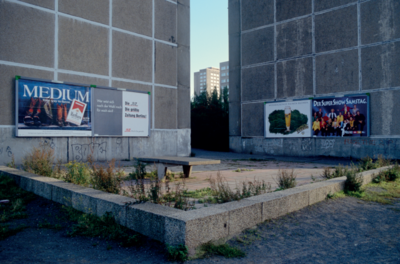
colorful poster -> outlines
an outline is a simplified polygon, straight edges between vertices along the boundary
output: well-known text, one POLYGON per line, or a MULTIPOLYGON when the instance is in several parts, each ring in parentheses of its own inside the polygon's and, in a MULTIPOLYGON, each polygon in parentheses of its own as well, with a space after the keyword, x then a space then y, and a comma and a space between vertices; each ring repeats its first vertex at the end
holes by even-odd
POLYGON ((314 99, 312 103, 312 110, 313 130, 312 132, 314 137, 364 137, 369 136, 369 96, 365 95, 360 95, 358 96, 350 96, 330 98, 314 99))
POLYGON ((265 137, 270 138, 284 138, 307 137, 311 137, 311 117, 310 113, 311 105, 311 100, 302 100, 300 101, 279 102, 273 103, 266 103, 264 107, 265 113, 265 137))
POLYGON ((79 86, 43 81, 24 79, 17 80, 16 91, 17 98, 16 103, 16 110, 17 114, 16 123, 17 125, 16 136, 22 137, 79 136, 92 136, 91 115, 91 92, 90 87, 79 86))

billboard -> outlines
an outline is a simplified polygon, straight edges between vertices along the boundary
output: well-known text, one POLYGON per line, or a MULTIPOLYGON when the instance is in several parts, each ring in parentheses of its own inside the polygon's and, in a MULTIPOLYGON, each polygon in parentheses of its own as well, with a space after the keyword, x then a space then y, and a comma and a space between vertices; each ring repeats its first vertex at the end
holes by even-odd
POLYGON ((43 80, 33 79, 16 76, 16 137, 81 137, 104 136, 117 136, 146 137, 150 135, 150 93, 105 87, 96 88, 95 86, 72 84, 43 80))
POLYGON ((307 137, 311 137, 311 116, 310 112, 311 106, 311 100, 300 100, 298 101, 294 101, 270 103, 265 103, 264 107, 265 117, 265 137, 270 138, 284 138, 307 137))
POLYGON ((26 79, 17 79, 16 84, 16 136, 23 137, 74 136, 92 136, 91 111, 91 91, 90 87, 80 86, 26 79))
POLYGON ((359 95, 355 96, 347 96, 331 98, 312 99, 312 119, 313 123, 312 128, 313 137, 366 137, 370 135, 369 126, 369 95, 359 95))
POLYGON ((150 124, 149 112, 150 114, 149 103, 150 97, 148 93, 141 93, 112 89, 94 89, 93 93, 94 103, 93 101, 94 109, 93 114, 95 122, 94 123, 94 136, 120 136, 143 137, 149 136, 150 124))

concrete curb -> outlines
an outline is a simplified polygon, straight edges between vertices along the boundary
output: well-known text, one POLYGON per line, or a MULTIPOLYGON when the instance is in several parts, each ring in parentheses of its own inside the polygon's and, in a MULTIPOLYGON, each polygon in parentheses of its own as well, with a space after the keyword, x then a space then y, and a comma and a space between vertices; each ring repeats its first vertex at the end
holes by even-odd
MULTIPOLYGON (((205 243, 230 237, 267 220, 279 217, 298 210, 326 199, 327 195, 343 190, 346 177, 342 177, 297 187, 286 190, 252 197, 237 201, 191 211, 184 211, 150 203, 127 205, 127 203, 134 203, 135 199, 83 187, 52 178, 40 176, 0 165, 0 172, 13 178, 21 188, 58 203, 69 206, 81 211, 101 216, 110 211, 118 223, 153 239, 172 245, 184 244, 189 248, 190 256, 194 254, 197 247, 205 243)), ((364 186, 372 181, 373 175, 390 167, 383 167, 378 169, 368 171, 361 173, 364 186)))

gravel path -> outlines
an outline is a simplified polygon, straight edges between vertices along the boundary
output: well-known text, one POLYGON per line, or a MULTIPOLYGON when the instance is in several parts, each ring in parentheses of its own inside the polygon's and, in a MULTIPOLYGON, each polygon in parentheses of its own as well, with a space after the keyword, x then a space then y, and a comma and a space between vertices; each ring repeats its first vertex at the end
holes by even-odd
MULTIPOLYGON (((228 243, 242 248, 248 255, 242 259, 226 259, 222 257, 215 257, 190 261, 189 263, 317 263, 400 263, 400 200, 393 206, 389 206, 366 202, 353 198, 342 198, 344 199, 328 200, 273 221, 263 223, 256 228, 245 232, 238 236, 231 239, 228 243)), ((45 219, 51 223, 60 223, 62 216, 59 205, 42 198, 37 198, 27 206, 28 219, 15 220, 10 223, 14 226, 25 224, 30 227, 15 235, 0 242, 0 263, 137 263, 167 263, 161 244, 155 241, 149 240, 144 241, 142 247, 123 248, 116 243, 97 238, 71 237, 65 236, 71 222, 63 222, 63 229, 58 231, 40 228, 36 226, 45 219)))

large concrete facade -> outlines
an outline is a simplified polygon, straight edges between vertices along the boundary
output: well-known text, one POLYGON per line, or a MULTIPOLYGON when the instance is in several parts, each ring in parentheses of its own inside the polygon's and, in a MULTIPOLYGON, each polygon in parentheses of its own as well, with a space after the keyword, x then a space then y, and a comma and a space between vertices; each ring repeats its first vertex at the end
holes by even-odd
POLYGON ((339 1, 311 0, 229 0, 229 53, 230 75, 230 147, 232 151, 272 154, 277 155, 354 157, 375 156, 382 154, 387 157, 400 159, 400 106, 400 0, 343 0, 339 1), (294 99, 370 93, 371 136, 367 138, 317 138, 295 139, 264 139, 264 120, 263 105, 265 101, 294 99))
POLYGON ((17 163, 21 162, 25 154, 41 144, 47 144, 55 150, 57 158, 64 161, 73 160, 86 160, 88 154, 92 152, 96 160, 125 159, 137 156, 171 155, 188 156, 190 151, 190 0, 15 0, 0 0, 0 164, 10 162, 13 154, 17 163), (151 92, 152 100, 151 137, 142 138, 15 138, 15 109, 14 79, 15 75, 60 81, 80 83, 151 92))

